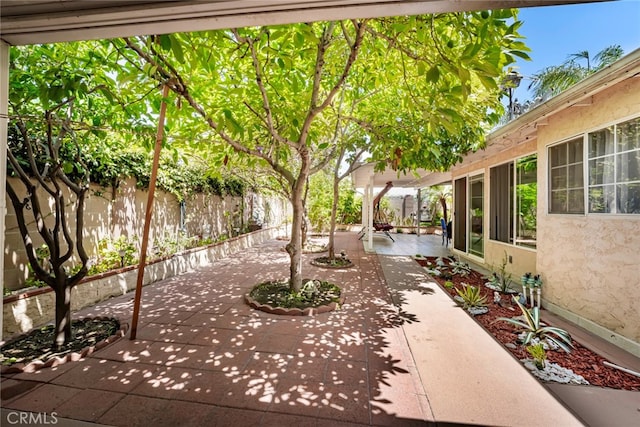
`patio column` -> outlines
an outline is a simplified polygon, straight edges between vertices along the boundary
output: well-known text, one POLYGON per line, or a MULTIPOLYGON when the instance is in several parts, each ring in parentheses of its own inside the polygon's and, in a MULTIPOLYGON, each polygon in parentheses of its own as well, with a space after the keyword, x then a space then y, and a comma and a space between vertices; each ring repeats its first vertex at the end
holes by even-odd
POLYGON ((368 218, 368 185, 366 185, 363 189, 362 203, 361 208, 361 213, 362 233, 366 234, 367 230, 368 218))
POLYGON ((417 193, 417 211, 416 215, 417 223, 417 235, 419 238, 420 234, 421 212, 421 188, 418 188, 417 193))
POLYGON ((374 183, 374 175, 372 174, 369 178, 368 190, 367 207, 368 212, 367 231, 367 243, 366 248, 368 252, 373 250, 373 203, 374 195, 373 197, 374 183))
POLYGON ((3 231, 0 234, 0 248, 2 248, 2 254, 0 257, 0 267, 4 273, 5 224, 6 206, 6 186, 7 172, 6 168, 8 143, 8 113, 9 69, 9 50, 10 46, 6 43, 0 40, 0 176, 2 184, 0 187, 0 229, 3 231))

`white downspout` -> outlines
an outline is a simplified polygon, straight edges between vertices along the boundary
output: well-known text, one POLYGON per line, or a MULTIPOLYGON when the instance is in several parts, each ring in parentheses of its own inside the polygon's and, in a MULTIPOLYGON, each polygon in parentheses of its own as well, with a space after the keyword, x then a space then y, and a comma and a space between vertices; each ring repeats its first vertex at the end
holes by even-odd
MULTIPOLYGON (((6 203, 6 191, 7 173, 6 169, 8 142, 8 116, 9 62, 9 50, 10 46, 0 39, 0 176, 2 184, 0 187, 0 228, 2 232, 0 234, 0 247, 2 250, 2 256, 0 256, 0 266, 3 273, 1 283, 4 288, 4 270, 5 236, 5 217, 7 212, 6 203)), ((2 330, 2 321, 0 317, 0 330, 2 330)))
POLYGON ((419 238, 420 234, 421 213, 421 188, 417 188, 417 209, 416 213, 417 227, 416 232, 417 230, 417 235, 419 238))
POLYGON ((363 242, 363 245, 366 253, 367 250, 367 234, 368 230, 367 226, 368 224, 368 195, 369 197, 368 188, 368 184, 366 184, 363 189, 362 204, 361 212, 362 222, 362 231, 361 229, 362 236, 359 236, 363 242))

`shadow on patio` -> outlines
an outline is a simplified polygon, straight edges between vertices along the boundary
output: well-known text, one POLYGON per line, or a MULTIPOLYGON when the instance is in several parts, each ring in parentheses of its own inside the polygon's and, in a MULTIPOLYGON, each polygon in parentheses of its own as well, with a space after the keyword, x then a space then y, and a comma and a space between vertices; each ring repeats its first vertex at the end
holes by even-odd
MULTIPOLYGON (((9 375, 3 378, 2 405, 6 409, 53 413, 59 417, 117 426, 152 425, 336 425, 340 422, 381 425, 421 425, 433 419, 401 325, 407 321, 419 322, 414 314, 399 310, 391 301, 376 255, 364 253, 355 233, 337 233, 337 250, 346 250, 356 267, 342 270, 325 270, 305 264, 305 276, 330 280, 342 286, 347 299, 341 310, 312 317, 277 316, 253 310, 244 303, 243 295, 260 281, 287 277, 289 256, 282 250, 283 242, 273 241, 216 263, 210 267, 159 282, 144 289, 137 340, 122 339, 80 361, 32 373, 9 375)), ((126 322, 130 319, 133 295, 127 294, 79 312, 74 316, 115 316, 126 322)), ((422 289, 422 295, 431 295, 432 290, 422 289)), ((307 261, 318 255, 305 255, 307 261)))

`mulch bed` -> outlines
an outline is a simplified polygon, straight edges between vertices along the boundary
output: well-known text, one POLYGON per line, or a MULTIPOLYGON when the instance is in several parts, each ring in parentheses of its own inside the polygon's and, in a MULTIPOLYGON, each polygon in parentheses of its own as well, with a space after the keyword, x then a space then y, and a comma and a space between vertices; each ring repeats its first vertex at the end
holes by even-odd
POLYGON ((53 347, 55 331, 53 325, 48 325, 21 335, 3 344, 0 348, 0 362, 2 373, 23 372, 31 372, 44 367, 56 366, 70 361, 74 361, 84 357, 118 339, 123 336, 128 328, 128 324, 121 324, 117 319, 105 317, 72 319, 72 329, 73 337, 71 341, 61 348, 57 349, 53 347))
MULTIPOLYGON (((488 313, 473 317, 479 324, 518 359, 531 358, 524 347, 517 342, 518 333, 513 326, 505 322, 495 320, 499 317, 514 317, 521 314, 516 304, 512 303, 505 307, 493 302, 494 296, 493 291, 484 285, 487 280, 477 271, 472 270, 468 276, 454 275, 450 278, 445 278, 434 276, 433 279, 453 298, 456 294, 455 288, 448 289, 443 286, 448 279, 458 288, 462 288, 462 283, 480 287, 487 300, 490 309, 488 313), (515 348, 506 347, 505 344, 515 344, 515 348)), ((607 366, 603 364, 606 359, 573 340, 574 349, 569 354, 561 350, 547 352, 548 361, 572 370, 586 379, 591 385, 616 389, 640 391, 640 378, 607 366)), ((432 268, 436 265, 437 257, 426 257, 416 260, 421 266, 432 268)), ((503 304, 512 298, 504 294, 502 298, 503 304)), ((450 259, 444 258, 444 262, 448 265, 450 259)))
POLYGON ((335 257, 332 259, 327 256, 325 257, 319 257, 312 260, 311 264, 318 267, 327 268, 331 268, 336 269, 353 267, 354 265, 349 259, 340 257, 335 257))
POLYGON ((295 316, 312 316, 338 309, 344 302, 344 297, 340 288, 329 282, 317 280, 304 279, 302 290, 297 293, 291 291, 287 280, 265 282, 257 285, 245 296, 245 300, 252 308, 273 314, 295 316), (307 285, 311 287, 305 292, 307 285))

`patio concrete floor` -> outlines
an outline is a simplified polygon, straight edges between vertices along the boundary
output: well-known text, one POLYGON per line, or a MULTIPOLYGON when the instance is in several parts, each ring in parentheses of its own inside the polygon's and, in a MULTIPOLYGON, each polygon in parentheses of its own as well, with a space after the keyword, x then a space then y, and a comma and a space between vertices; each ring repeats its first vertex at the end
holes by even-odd
MULTIPOLYGON (((581 425, 580 421, 517 361, 471 319, 408 257, 366 253, 355 232, 338 233, 336 250, 345 250, 356 267, 332 271, 311 266, 307 261, 319 255, 305 255, 304 275, 340 283, 347 298, 341 310, 312 317, 277 316, 250 309, 242 297, 256 282, 288 277, 288 258, 282 241, 271 241, 215 263, 210 266, 144 287, 137 339, 124 338, 82 360, 30 373, 2 376, 2 425, 9 425, 11 411, 55 414, 57 425, 160 426, 254 426, 447 425, 562 426, 581 425)), ((73 317, 116 316, 124 322, 130 322, 133 294, 127 294, 75 313, 73 317)), ((441 250, 440 236, 408 236, 396 246, 398 252, 413 250, 416 237, 424 246, 405 255, 441 250)))

